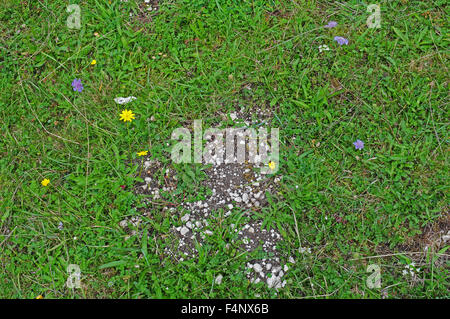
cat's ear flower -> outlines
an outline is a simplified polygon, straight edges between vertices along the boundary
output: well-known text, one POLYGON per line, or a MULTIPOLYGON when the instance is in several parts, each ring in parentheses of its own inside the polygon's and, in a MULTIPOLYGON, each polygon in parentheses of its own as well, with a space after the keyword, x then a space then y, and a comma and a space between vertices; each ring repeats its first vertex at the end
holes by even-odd
POLYGON ((274 170, 276 167, 276 163, 272 161, 271 160, 268 164, 269 168, 272 170, 274 170))
POLYGON ((134 118, 135 120, 135 115, 131 110, 127 110, 125 109, 120 115, 120 120, 123 120, 125 122, 129 121, 130 123, 134 118))

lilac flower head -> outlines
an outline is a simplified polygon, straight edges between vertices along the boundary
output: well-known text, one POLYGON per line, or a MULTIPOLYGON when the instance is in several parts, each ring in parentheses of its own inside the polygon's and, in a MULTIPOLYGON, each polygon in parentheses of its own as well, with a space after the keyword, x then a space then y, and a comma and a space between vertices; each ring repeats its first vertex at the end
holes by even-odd
POLYGON ((344 45, 348 45, 348 41, 349 43, 348 39, 344 38, 345 37, 335 36, 334 38, 335 42, 336 40, 338 44, 342 46, 342 45, 346 44, 344 45))
POLYGON ((72 85, 74 91, 82 92, 83 88, 83 86, 81 82, 81 79, 74 79, 71 85, 72 85))
POLYGON ((333 28, 337 26, 339 24, 335 21, 331 21, 329 22, 328 23, 328 24, 323 27, 325 28, 333 28))
POLYGON ((355 149, 359 150, 364 148, 364 142, 358 139, 352 144, 355 146, 355 149))

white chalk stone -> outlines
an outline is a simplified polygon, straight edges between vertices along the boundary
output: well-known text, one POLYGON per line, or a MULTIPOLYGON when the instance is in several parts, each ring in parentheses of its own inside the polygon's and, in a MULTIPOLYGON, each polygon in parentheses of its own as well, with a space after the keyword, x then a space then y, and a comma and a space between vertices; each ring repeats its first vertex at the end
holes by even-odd
POLYGON ((260 264, 256 263, 255 263, 253 267, 256 272, 261 272, 262 270, 262 268, 260 264))
POLYGON ((189 229, 187 227, 183 226, 180 231, 181 235, 183 235, 183 236, 187 234, 189 231, 189 229))

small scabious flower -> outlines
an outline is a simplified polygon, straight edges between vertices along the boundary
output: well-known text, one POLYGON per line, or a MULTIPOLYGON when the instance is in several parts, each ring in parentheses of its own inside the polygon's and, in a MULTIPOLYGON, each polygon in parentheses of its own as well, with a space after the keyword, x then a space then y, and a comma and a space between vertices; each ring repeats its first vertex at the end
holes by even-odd
POLYGON ((63 230, 64 228, 64 226, 62 222, 59 222, 58 227, 59 230, 63 230))
POLYGON ((268 165, 271 170, 274 170, 276 166, 276 163, 272 161, 271 160, 268 164, 268 165))
POLYGON ((44 187, 47 186, 50 182, 50 180, 46 178, 42 180, 41 183, 44 187))
POLYGON ((139 156, 143 156, 147 155, 148 151, 140 151, 142 152, 138 152, 137 155, 139 156))
POLYGON ((73 88, 74 91, 82 92, 83 88, 83 86, 81 82, 81 79, 74 79, 72 83, 71 84, 73 88))
POLYGON ((329 22, 328 23, 328 24, 323 27, 325 28, 333 28, 337 26, 339 24, 335 21, 331 21, 329 22))
POLYGON ((134 118, 135 120, 135 115, 131 110, 127 110, 125 109, 120 115, 120 120, 123 120, 125 122, 129 121, 130 123, 134 118))
POLYGON ((358 139, 352 144, 354 145, 356 150, 360 150, 364 148, 364 142, 358 139))
POLYGON ((348 45, 349 42, 348 39, 344 38, 345 37, 335 36, 334 39, 338 44, 342 46, 343 45, 348 45))

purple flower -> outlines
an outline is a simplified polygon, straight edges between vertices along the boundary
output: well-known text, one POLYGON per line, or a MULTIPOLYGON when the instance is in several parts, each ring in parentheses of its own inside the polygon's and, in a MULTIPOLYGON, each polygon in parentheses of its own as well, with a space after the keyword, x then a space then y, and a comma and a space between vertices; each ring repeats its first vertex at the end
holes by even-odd
POLYGON ((355 149, 359 150, 364 148, 364 142, 358 139, 352 144, 355 146, 355 149))
POLYGON ((63 224, 61 221, 58 225, 58 229, 61 230, 63 230, 64 226, 63 228, 63 224))
POLYGON ((335 21, 331 21, 329 22, 328 23, 328 24, 323 27, 325 28, 333 28, 337 26, 339 24, 335 21))
POLYGON ((83 86, 81 82, 81 79, 74 79, 72 83, 71 84, 73 88, 74 91, 82 92, 83 88, 83 86))
POLYGON ((344 38, 345 37, 335 36, 334 38, 335 42, 336 40, 338 44, 342 46, 342 45, 346 44, 344 45, 348 45, 348 41, 349 43, 348 39, 344 38))

